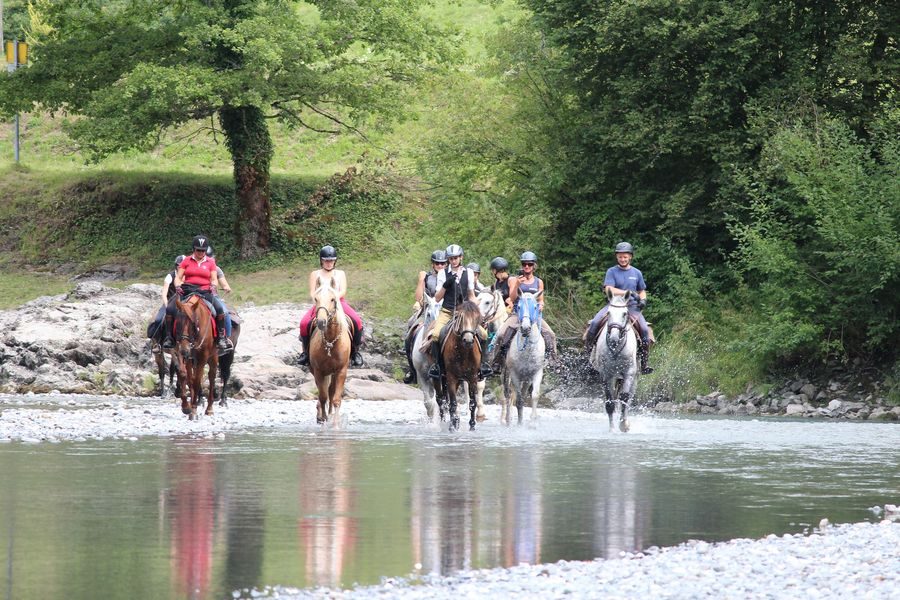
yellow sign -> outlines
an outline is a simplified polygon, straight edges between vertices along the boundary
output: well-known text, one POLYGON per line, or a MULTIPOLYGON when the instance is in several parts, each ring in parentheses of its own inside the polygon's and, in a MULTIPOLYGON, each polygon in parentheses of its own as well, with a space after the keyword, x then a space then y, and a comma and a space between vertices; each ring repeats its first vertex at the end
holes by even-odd
POLYGON ((6 61, 9 64, 13 64, 17 57, 19 65, 24 65, 27 63, 28 53, 28 44, 25 42, 6 41, 5 47, 6 61), (14 44, 18 44, 18 56, 15 56, 14 48, 14 44))

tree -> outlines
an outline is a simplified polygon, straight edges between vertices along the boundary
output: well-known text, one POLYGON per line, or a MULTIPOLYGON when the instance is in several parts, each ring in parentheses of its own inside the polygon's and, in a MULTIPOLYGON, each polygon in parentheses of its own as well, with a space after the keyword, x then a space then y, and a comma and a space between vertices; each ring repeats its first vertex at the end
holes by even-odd
POLYGON ((35 6, 46 34, 33 34, 32 66, 0 81, 0 110, 7 113, 39 109, 79 116, 67 128, 89 160, 98 161, 110 154, 129 149, 148 150, 158 143, 163 130, 189 121, 207 122, 210 130, 222 129, 234 164, 235 197, 240 211, 235 233, 243 258, 254 258, 269 248, 269 164, 274 152, 266 119, 277 118, 291 125, 325 133, 356 130, 363 125, 383 125, 404 116, 406 95, 419 79, 454 56, 449 37, 419 13, 423 0, 312 0, 308 2, 281 0, 42 0, 35 6))

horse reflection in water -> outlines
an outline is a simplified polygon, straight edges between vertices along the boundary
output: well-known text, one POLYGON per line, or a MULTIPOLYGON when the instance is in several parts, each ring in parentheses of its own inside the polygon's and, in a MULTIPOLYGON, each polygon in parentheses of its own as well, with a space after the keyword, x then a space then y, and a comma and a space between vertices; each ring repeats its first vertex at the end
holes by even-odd
POLYGON ((170 539, 174 578, 177 589, 177 598, 209 598, 212 576, 216 523, 219 511, 219 504, 215 481, 216 475, 215 457, 198 446, 203 443, 198 440, 186 440, 177 444, 167 460, 172 466, 168 471, 174 480, 170 484, 165 498, 166 518, 171 528, 170 539))
POLYGON ((354 553, 357 536, 357 519, 350 516, 355 510, 355 492, 351 486, 351 459, 349 441, 342 439, 335 439, 317 453, 302 458, 299 469, 299 498, 301 515, 298 525, 300 545, 304 550, 306 584, 336 587, 340 586, 347 559, 354 553))
POLYGON ((498 565, 513 566, 521 562, 538 563, 541 559, 543 499, 541 489, 542 456, 536 453, 524 453, 519 449, 469 449, 453 447, 431 447, 415 456, 411 494, 410 510, 413 557, 424 573, 448 574, 464 569, 498 565), (476 465, 489 461, 491 469, 466 468, 461 465, 476 465), (449 469, 441 466, 456 465, 449 469))

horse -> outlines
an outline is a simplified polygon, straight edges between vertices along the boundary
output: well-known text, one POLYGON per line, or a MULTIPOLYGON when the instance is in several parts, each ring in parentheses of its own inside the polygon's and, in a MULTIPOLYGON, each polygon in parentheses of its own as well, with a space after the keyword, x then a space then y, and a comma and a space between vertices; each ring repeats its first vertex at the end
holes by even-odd
POLYGON ((431 353, 420 351, 421 344, 426 340, 431 323, 436 319, 440 306, 433 298, 425 294, 423 299, 426 303, 424 314, 424 321, 417 330, 412 346, 412 362, 417 374, 417 379, 424 398, 424 404, 429 422, 435 423, 438 405, 436 398, 436 389, 433 381, 428 375, 432 360, 431 353))
POLYGON ((541 334, 541 314, 538 304, 538 298, 544 292, 519 294, 517 312, 519 327, 510 345, 503 368, 503 379, 504 396, 501 400, 501 422, 510 425, 512 404, 516 406, 519 426, 523 423, 524 398, 529 392, 531 397, 531 422, 537 419, 537 401, 543 376, 544 362, 545 342, 541 334))
POLYGON ((476 304, 470 301, 465 301, 457 308, 448 328, 448 332, 441 351, 444 367, 444 376, 438 387, 439 407, 442 420, 444 413, 444 405, 449 401, 450 425, 448 429, 452 432, 459 429, 459 417, 457 413, 457 395, 460 384, 464 381, 468 383, 469 407, 469 429, 474 431, 476 419, 476 403, 475 394, 482 353, 481 343, 478 339, 478 329, 481 323, 481 314, 476 304))
POLYGON ((342 396, 350 360, 352 331, 350 321, 344 312, 333 280, 325 287, 317 277, 314 295, 315 307, 315 328, 310 332, 309 367, 314 377, 318 391, 317 424, 323 424, 330 418, 334 427, 339 427, 342 396))
POLYGON ((638 366, 638 337, 628 311, 628 301, 631 295, 629 290, 623 295, 606 294, 609 302, 607 320, 599 335, 589 358, 591 366, 599 373, 605 395, 605 407, 609 420, 610 431, 614 430, 613 417, 617 402, 620 407, 619 430, 626 433, 630 427, 627 418, 627 410, 634 395, 637 380, 638 366))
POLYGON ((163 350, 162 346, 164 338, 164 331, 165 323, 162 319, 161 321, 154 321, 149 324, 147 330, 147 335, 153 348, 152 352, 156 363, 159 381, 158 393, 161 398, 166 399, 169 389, 165 384, 166 375, 168 374, 169 378, 169 387, 173 386, 173 379, 178 370, 177 355, 174 351, 163 350), (170 352, 170 358, 168 368, 166 362, 166 352, 170 352))
POLYGON ((232 350, 223 355, 219 359, 219 375, 222 383, 219 406, 227 407, 227 395, 226 391, 228 382, 231 374, 231 370, 240 334, 240 323, 234 321, 232 327, 232 332, 230 338, 232 345, 232 350))
MULTIPOLYGON (((497 332, 508 316, 501 291, 491 291, 486 288, 476 295, 476 303, 482 316, 482 324, 487 331, 489 337, 497 332)), ((485 379, 477 382, 475 397, 477 406, 476 417, 477 422, 483 422, 486 418, 483 397, 486 384, 485 379)), ((462 386, 462 397, 469 397, 468 384, 463 381, 462 386)))
POLYGON ((176 317, 176 326, 177 338, 175 350, 178 354, 179 374, 179 391, 182 403, 181 411, 194 421, 197 417, 196 409, 202 394, 202 382, 204 366, 208 366, 209 393, 205 413, 208 416, 213 414, 213 404, 216 394, 215 383, 219 359, 215 341, 213 321, 211 310, 196 294, 184 300, 176 298, 176 306, 178 310, 176 317), (190 388, 190 404, 187 399, 186 386, 190 388))

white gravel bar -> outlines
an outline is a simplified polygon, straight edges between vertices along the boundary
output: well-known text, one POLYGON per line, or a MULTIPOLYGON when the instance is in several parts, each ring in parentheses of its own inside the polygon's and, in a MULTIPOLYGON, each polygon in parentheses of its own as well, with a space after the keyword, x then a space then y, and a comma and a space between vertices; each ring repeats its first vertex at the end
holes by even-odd
POLYGON ((498 599, 598 598, 609 599, 703 598, 728 599, 900 599, 900 524, 886 520, 879 523, 860 523, 831 526, 824 522, 811 534, 771 535, 759 540, 739 539, 713 544, 694 540, 671 548, 651 548, 642 553, 627 554, 617 559, 583 561, 562 561, 558 563, 466 571, 450 576, 428 576, 383 581, 381 585, 344 590, 321 588, 309 590, 275 587, 252 591, 252 596, 288 599, 317 598, 372 599, 376 598, 427 599, 493 598, 498 599))

